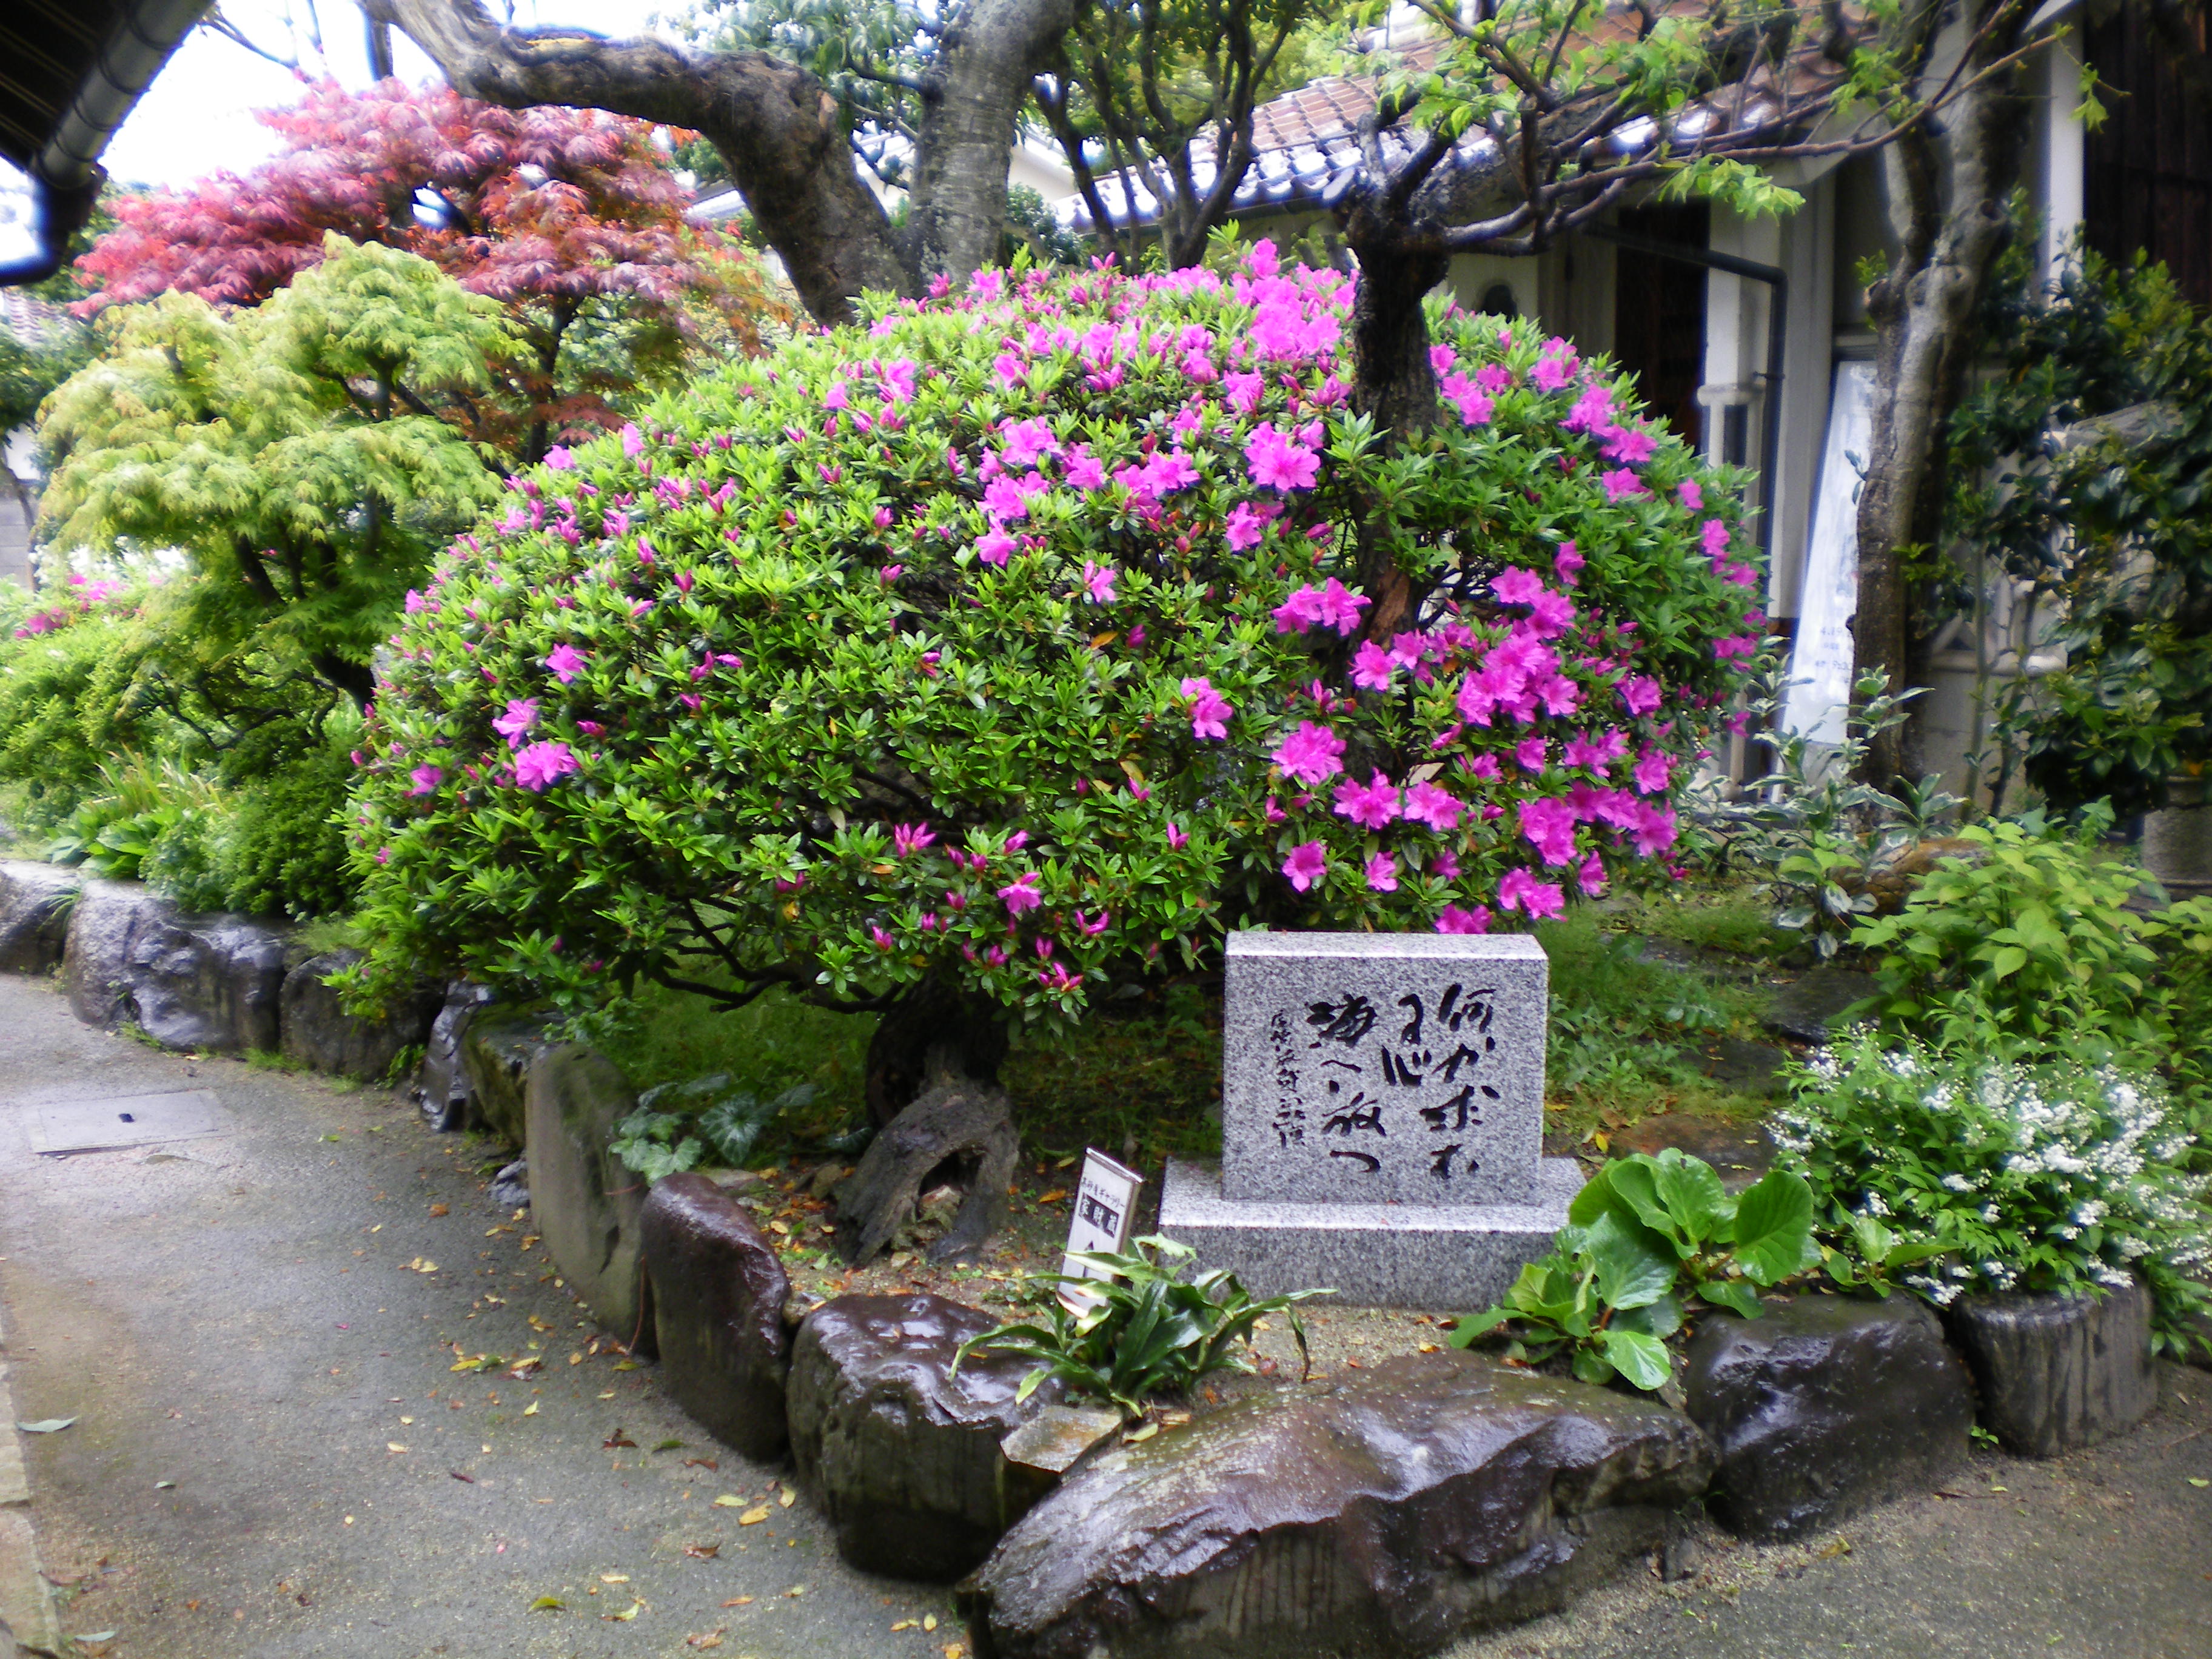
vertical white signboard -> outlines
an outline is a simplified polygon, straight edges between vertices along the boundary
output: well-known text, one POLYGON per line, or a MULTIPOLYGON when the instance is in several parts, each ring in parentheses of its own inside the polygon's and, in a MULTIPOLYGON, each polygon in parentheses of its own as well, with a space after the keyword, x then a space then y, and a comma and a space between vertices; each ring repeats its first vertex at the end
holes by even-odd
POLYGON ((1870 449, 1874 365, 1853 361, 1838 365, 1819 477, 1781 722, 1784 730, 1828 745, 1843 742, 1851 690, 1855 642, 1849 625, 1856 611, 1857 572, 1856 527, 1859 491, 1870 449))
MULTIPOLYGON (((1125 1253, 1128 1247, 1138 1193, 1143 1183, 1142 1177, 1096 1150, 1088 1148, 1072 1215, 1064 1274, 1100 1279, 1109 1276, 1103 1268, 1076 1259, 1079 1252, 1125 1253)), ((1073 1285, 1064 1285, 1060 1293, 1063 1302, 1078 1311, 1098 1300, 1097 1294, 1073 1285)))

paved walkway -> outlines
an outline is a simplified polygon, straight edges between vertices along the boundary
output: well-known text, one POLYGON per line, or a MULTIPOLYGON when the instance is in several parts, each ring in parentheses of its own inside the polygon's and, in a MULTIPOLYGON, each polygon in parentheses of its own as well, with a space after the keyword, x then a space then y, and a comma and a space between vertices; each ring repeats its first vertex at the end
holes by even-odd
MULTIPOLYGON (((22 1437, 40 1552, 65 1592, 64 1632, 118 1634, 82 1651, 120 1659, 506 1659, 689 1655, 720 1631, 721 1653, 756 1659, 939 1659, 962 1638, 944 1591, 872 1579, 844 1569, 804 1501, 785 1510, 770 1491, 783 1472, 748 1464, 714 1443, 660 1395, 651 1374, 602 1351, 528 1234, 490 1206, 475 1153, 457 1138, 429 1136, 401 1100, 221 1060, 189 1061, 79 1026, 44 983, 0 976, 0 1312, 18 1419, 78 1419, 60 1433, 22 1437), (39 1158, 27 1151, 25 1109, 43 1102, 210 1089, 229 1123, 223 1135, 126 1152, 39 1158), (535 1341, 545 1364, 532 1380, 453 1370, 457 1354, 527 1355, 535 1341), (770 1520, 736 1523, 765 1497, 770 1520), (890 1627, 932 1614, 939 1629, 890 1627)), ((1804 1659, 1893 1654, 1916 1659, 2212 1659, 2212 1492, 2187 1483, 2212 1478, 2212 1375, 2167 1367, 2161 1413, 2120 1444, 2046 1465, 1979 1457, 1947 1498, 1900 1504, 1802 1549, 1713 1549, 1696 1577, 1669 1585, 1642 1574, 1548 1619, 1462 1645, 1456 1659, 1534 1654, 1575 1659, 1804 1659)), ((0 1492, 0 1577, 22 1510, 0 1492)))

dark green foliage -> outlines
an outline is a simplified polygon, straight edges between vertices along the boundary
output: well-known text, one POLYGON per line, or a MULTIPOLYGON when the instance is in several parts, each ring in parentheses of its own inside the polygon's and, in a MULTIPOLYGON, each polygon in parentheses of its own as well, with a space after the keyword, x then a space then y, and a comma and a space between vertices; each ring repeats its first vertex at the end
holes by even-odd
POLYGON ((2017 764, 2027 782, 2062 811, 2104 797, 2124 816, 2164 805, 2169 777, 2201 772, 2212 758, 2212 323, 2193 311, 2160 265, 2119 270, 2082 249, 2048 304, 2040 302, 2024 243, 2004 265, 1988 337, 2003 343, 2003 371, 1965 403, 1952 423, 1953 472, 1960 479, 1948 530, 2035 587, 2041 616, 2058 617, 2051 638, 2066 650, 2066 665, 2045 678, 2008 683, 1999 787, 2017 764))

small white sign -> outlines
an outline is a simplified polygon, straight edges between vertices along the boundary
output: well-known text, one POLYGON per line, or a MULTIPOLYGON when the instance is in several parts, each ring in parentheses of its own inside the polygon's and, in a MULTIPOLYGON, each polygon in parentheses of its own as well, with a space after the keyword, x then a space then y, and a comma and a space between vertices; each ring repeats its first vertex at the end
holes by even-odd
MULTIPOLYGON (((1103 1268, 1076 1259, 1079 1252, 1124 1253, 1128 1248, 1138 1193, 1143 1178, 1095 1149, 1088 1149, 1075 1200, 1063 1273, 1072 1277, 1102 1279, 1110 1277, 1103 1268)), ((1075 1285, 1063 1285, 1060 1299, 1072 1309, 1079 1310, 1099 1300, 1097 1295, 1075 1285)))

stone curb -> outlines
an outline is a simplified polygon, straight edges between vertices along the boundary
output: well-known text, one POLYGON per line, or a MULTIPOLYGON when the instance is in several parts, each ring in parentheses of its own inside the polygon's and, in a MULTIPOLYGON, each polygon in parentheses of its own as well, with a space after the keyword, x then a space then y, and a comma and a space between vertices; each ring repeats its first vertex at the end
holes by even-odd
MULTIPOLYGON (((7 1659, 19 1653, 52 1654, 59 1651, 60 1638, 58 1618, 42 1571, 29 1505, 31 1497, 21 1449, 7 1366, 0 1363, 0 1638, 13 1637, 7 1659)), ((0 1326, 0 1352, 5 1352, 5 1326, 0 1326)))

